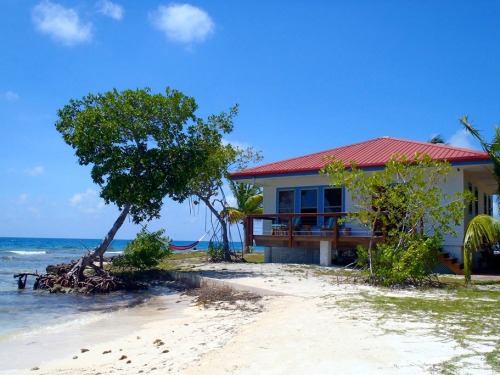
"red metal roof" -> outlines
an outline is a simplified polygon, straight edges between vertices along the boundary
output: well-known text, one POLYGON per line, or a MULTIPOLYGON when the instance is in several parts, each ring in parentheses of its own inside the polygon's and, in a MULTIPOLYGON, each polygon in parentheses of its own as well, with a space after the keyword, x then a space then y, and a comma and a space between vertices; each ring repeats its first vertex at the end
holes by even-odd
POLYGON ((354 160, 359 168, 383 167, 390 159, 391 155, 398 154, 413 157, 417 152, 430 155, 435 160, 447 161, 451 163, 464 162, 482 162, 491 160, 486 152, 436 144, 400 139, 389 137, 381 137, 375 139, 336 148, 303 156, 271 163, 232 173, 231 178, 254 177, 271 175, 298 174, 310 172, 317 172, 328 163, 323 156, 333 156, 337 159, 343 160, 346 167, 348 167, 350 160, 354 160))

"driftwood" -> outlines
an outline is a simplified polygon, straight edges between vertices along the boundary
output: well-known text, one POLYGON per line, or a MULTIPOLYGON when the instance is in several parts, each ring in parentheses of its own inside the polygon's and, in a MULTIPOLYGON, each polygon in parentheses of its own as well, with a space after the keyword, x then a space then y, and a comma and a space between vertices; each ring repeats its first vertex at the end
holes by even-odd
POLYGON ((24 289, 26 285, 28 275, 29 276, 34 276, 38 277, 39 275, 36 273, 20 273, 14 275, 14 278, 18 278, 18 289, 24 289))

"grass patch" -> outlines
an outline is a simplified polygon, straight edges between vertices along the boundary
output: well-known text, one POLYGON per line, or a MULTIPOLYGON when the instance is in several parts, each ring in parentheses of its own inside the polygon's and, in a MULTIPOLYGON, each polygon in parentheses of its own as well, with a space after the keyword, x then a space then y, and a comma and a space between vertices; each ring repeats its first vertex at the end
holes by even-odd
POLYGON ((394 329, 384 328, 386 322, 400 322, 405 332, 412 330, 418 330, 418 334, 432 334, 444 340, 452 340, 470 353, 460 355, 432 367, 435 372, 443 374, 452 374, 464 364, 469 361, 480 363, 488 369, 496 372, 500 371, 500 304, 500 288, 484 289, 480 285, 468 287, 458 284, 448 285, 441 289, 427 289, 423 291, 415 290, 415 293, 395 292, 386 293, 380 289, 360 292, 357 297, 340 300, 334 302, 344 307, 358 312, 361 319, 376 319, 379 326, 386 333, 394 333, 394 329), (368 308, 376 314, 363 313, 368 308))
POLYGON ((244 260, 249 263, 264 263, 264 253, 262 252, 255 252, 251 253, 248 253, 243 255, 244 260))
POLYGON ((486 354, 486 363, 488 363, 494 371, 500 373, 500 349, 496 349, 496 350, 486 354))
MULTIPOLYGON (((206 263, 211 262, 206 251, 189 251, 187 252, 181 252, 172 254, 169 258, 167 258, 160 264, 159 268, 163 270, 180 271, 191 271, 195 267, 201 263, 206 263)), ((264 263, 264 253, 258 252, 243 254, 243 259, 238 258, 237 262, 256 263, 264 263)))

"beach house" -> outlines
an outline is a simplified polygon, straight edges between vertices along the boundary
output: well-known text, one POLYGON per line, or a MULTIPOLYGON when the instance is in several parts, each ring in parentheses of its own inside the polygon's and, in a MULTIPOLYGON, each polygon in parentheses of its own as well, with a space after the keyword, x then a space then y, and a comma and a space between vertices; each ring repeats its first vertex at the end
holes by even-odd
MULTIPOLYGON (((246 226, 248 245, 265 246, 265 262, 304 263, 330 265, 334 262, 347 262, 355 258, 357 244, 367 244, 369 238, 367 232, 354 223, 339 224, 336 220, 347 212, 355 210, 348 191, 342 187, 330 186, 328 176, 318 173, 326 164, 325 156, 332 156, 343 161, 346 168, 353 159, 359 167, 368 172, 383 168, 393 154, 411 157, 418 153, 427 154, 435 160, 450 162, 453 170, 442 187, 447 194, 469 190, 477 199, 465 209, 463 222, 456 228, 457 237, 448 236, 444 238, 441 272, 461 273, 460 267, 463 257, 463 237, 469 221, 478 214, 491 214, 493 205, 492 198, 497 186, 492 174, 493 164, 485 152, 449 146, 388 137, 378 138, 250 168, 232 173, 231 178, 236 181, 263 187, 263 215, 249 215, 246 226)), ((383 241, 382 235, 374 241, 383 241)))

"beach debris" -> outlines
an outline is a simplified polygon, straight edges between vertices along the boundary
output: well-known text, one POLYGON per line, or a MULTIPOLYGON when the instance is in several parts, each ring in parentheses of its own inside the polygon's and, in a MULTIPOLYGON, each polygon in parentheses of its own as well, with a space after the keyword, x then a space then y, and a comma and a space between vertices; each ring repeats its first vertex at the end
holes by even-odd
POLYGON ((84 353, 89 351, 89 349, 83 348, 79 350, 82 352, 80 353, 84 353))
POLYGON ((127 356, 126 355, 123 355, 118 359, 121 360, 127 359, 127 356))
POLYGON ((107 350, 102 353, 103 354, 108 354, 112 352, 111 350, 107 350))
POLYGON ((73 356, 72 360, 73 359, 78 359, 78 356, 73 356))
POLYGON ((161 352, 163 353, 168 353, 169 351, 169 349, 166 349, 161 352))
POLYGON ((39 367, 34 367, 30 369, 32 370, 31 371, 41 370, 40 369, 39 367))
POLYGON ((129 360, 125 363, 129 364, 133 361, 129 360))
POLYGON ((152 343, 158 346, 160 346, 164 345, 164 343, 161 339, 157 339, 152 343))

